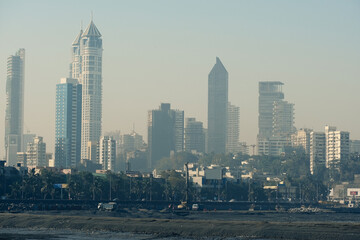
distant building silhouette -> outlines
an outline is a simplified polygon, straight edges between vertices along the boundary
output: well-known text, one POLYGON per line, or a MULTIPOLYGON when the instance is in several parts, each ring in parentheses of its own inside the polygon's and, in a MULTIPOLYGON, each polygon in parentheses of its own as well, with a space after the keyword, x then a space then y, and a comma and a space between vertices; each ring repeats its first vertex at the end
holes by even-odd
POLYGON ((122 150, 125 152, 129 152, 142 149, 144 146, 143 136, 133 131, 132 133, 123 135, 123 139, 122 150))
POLYGON ((162 103, 158 110, 152 110, 148 112, 148 162, 149 168, 154 168, 159 160, 165 157, 169 157, 171 153, 174 153, 179 151, 183 151, 184 131, 184 111, 170 109, 170 103, 162 103))
POLYGON ((316 132, 312 131, 310 134, 310 145, 309 149, 310 153, 310 172, 312 175, 316 173, 317 169, 319 169, 319 167, 325 167, 326 155, 326 142, 325 133, 323 132, 316 132))
POLYGON ((282 87, 283 83, 281 82, 259 82, 259 109, 258 107, 259 114, 258 125, 259 130, 258 137, 261 138, 267 138, 273 136, 273 110, 274 102, 284 100, 284 95, 282 91, 282 87))
POLYGON ((24 111, 24 85, 25 63, 25 49, 19 49, 15 55, 8 57, 7 62, 6 96, 5 124, 5 153, 6 161, 8 166, 15 166, 17 162, 17 152, 20 152, 22 149, 22 137, 23 133, 24 111))
POLYGON ((217 153, 225 153, 226 149, 227 131, 227 115, 228 93, 228 73, 224 66, 218 57, 216 59, 216 63, 210 72, 208 76, 208 147, 207 151, 217 153))
POLYGON ((34 138, 36 137, 36 134, 26 133, 24 135, 23 133, 22 146, 22 152, 26 152, 27 151, 27 147, 28 143, 32 143, 34 138))
POLYGON ((350 140, 350 153, 356 153, 360 154, 360 140, 350 140))
POLYGON ((291 144, 291 135, 297 130, 294 126, 294 105, 283 100, 285 95, 282 91, 283 82, 273 81, 269 82, 259 82, 259 117, 258 121, 259 127, 259 132, 257 138, 257 151, 259 155, 279 155, 284 151, 284 147, 291 144))
POLYGON ((312 129, 311 129, 303 128, 305 129, 300 129, 295 132, 295 133, 291 135, 291 142, 293 147, 302 147, 305 151, 306 154, 310 154, 310 141, 312 129))
POLYGON ((205 134, 203 128, 203 123, 199 121, 198 120, 197 122, 195 118, 186 118, 185 125, 185 151, 189 152, 204 153, 205 151, 205 134))
POLYGON ((240 150, 239 135, 239 125, 240 109, 238 106, 232 105, 229 101, 227 108, 227 134, 226 149, 226 153, 232 153, 234 154, 239 152, 240 150))
POLYGON ((78 79, 66 78, 62 78, 60 83, 56 87, 56 113, 55 136, 55 166, 58 167, 68 168, 75 167, 79 164, 81 157, 81 117, 82 95, 82 85, 78 83, 78 79))

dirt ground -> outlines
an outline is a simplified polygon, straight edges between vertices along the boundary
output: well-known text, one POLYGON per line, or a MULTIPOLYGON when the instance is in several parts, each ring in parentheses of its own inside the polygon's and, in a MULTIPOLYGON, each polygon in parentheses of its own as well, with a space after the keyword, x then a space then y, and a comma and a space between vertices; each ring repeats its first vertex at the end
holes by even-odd
POLYGON ((125 210, 118 212, 86 212, 82 211, 56 212, 7 213, 0 213, 0 228, 23 228, 72 229, 82 231, 97 231, 126 232, 152 234, 161 237, 172 237, 176 236, 196 239, 210 237, 239 237, 269 239, 340 239, 345 240, 360 239, 360 214, 346 214, 330 213, 308 214, 298 214, 267 212, 237 212, 233 211, 215 212, 193 212, 177 213, 146 210, 125 210))

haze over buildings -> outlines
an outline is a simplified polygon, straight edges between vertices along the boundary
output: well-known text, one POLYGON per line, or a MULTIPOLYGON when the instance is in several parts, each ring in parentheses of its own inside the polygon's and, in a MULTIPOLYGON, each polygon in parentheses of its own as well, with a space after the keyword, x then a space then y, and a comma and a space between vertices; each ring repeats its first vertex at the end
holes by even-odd
MULTIPOLYGON (((231 1, 227 4, 207 0, 206 6, 201 2, 163 2, 156 4, 147 1, 133 2, 104 2, 63 1, 59 2, 39 1, 1 1, 0 6, 0 24, 1 36, 0 55, 3 56, 0 71, 0 76, 6 77, 6 58, 21 47, 26 49, 25 123, 24 130, 43 136, 48 148, 53 152, 55 135, 55 87, 60 78, 69 75, 69 45, 80 30, 81 20, 85 23, 90 22, 90 11, 94 10, 94 19, 106 41, 103 61, 104 71, 100 73, 104 79, 102 120, 105 131, 119 129, 123 132, 130 132, 135 121, 138 132, 147 138, 146 111, 163 102, 170 102, 174 108, 184 109, 186 116, 194 116, 207 127, 207 75, 216 55, 223 60, 230 75, 229 94, 232 103, 241 107, 241 129, 240 140, 249 143, 255 143, 257 128, 257 86, 259 81, 279 81, 285 83, 283 87, 288 102, 296 104, 296 127, 301 128, 310 128, 320 132, 327 123, 343 130, 351 132, 351 139, 360 139, 359 121, 360 113, 352 108, 359 101, 358 92, 360 71, 358 67, 360 32, 357 24, 360 20, 358 1, 320 1, 282 2, 280 7, 277 1, 231 1)), ((0 92, 6 93, 6 81, 1 81, 0 92)), ((0 94, 0 102, 6 103, 5 94, 0 94)), ((1 104, 0 111, 5 113, 5 104, 1 104)), ((0 128, 0 135, 4 136, 5 128, 0 128)), ((1 149, 0 156, 5 156, 5 149, 1 149)), ((2 117, 0 125, 6 126, 2 117)), ((5 145, 3 136, 0 145, 5 145)))

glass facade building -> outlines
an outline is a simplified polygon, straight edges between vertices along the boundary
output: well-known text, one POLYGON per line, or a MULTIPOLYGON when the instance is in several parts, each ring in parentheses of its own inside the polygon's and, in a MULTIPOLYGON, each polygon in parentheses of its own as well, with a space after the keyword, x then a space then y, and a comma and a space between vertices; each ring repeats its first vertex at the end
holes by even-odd
POLYGON ((56 89, 56 121, 55 144, 55 166, 66 168, 74 167, 79 163, 81 156, 81 114, 82 104, 82 85, 78 83, 78 79, 66 78, 62 78, 60 84, 57 84, 56 89))

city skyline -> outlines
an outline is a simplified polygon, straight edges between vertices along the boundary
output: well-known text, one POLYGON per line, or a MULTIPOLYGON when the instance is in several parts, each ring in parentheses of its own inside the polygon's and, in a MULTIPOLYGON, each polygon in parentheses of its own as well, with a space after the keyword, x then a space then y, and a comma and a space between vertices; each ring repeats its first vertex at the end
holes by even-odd
MULTIPOLYGON (((342 130, 351 132, 351 139, 360 139, 358 120, 360 113, 352 108, 359 100, 357 93, 360 86, 358 79, 360 70, 356 67, 360 54, 359 46, 355 44, 360 39, 359 16, 354 14, 360 9, 360 4, 350 1, 344 4, 323 2, 315 3, 313 9, 306 9, 310 2, 296 4, 284 3, 283 9, 276 8, 274 14, 264 8, 273 6, 261 0, 254 3, 230 3, 234 10, 213 2, 206 8, 208 12, 203 12, 199 3, 195 3, 194 9, 188 10, 189 20, 176 13, 172 18, 171 14, 186 7, 178 3, 166 4, 161 8, 168 11, 159 17, 144 8, 135 13, 136 4, 127 3, 122 6, 115 4, 114 10, 123 7, 121 18, 115 18, 115 11, 109 9, 109 4, 99 5, 92 3, 73 17, 62 18, 61 9, 66 8, 66 3, 50 4, 42 1, 31 3, 15 1, 21 5, 5 1, 0 4, 0 29, 3 34, 0 50, 1 59, 0 77, 6 79, 6 58, 20 48, 25 48, 27 52, 25 75, 25 122, 24 133, 28 131, 44 137, 49 152, 54 150, 55 96, 55 86, 60 78, 68 75, 68 64, 70 60, 70 47, 75 33, 79 31, 81 18, 89 16, 92 8, 95 14, 95 21, 106 40, 104 55, 103 132, 119 129, 124 133, 130 133, 134 122, 137 131, 146 138, 146 113, 163 102, 169 102, 176 109, 184 109, 185 117, 195 117, 207 127, 207 74, 213 63, 214 57, 218 56, 225 62, 229 75, 229 97, 232 103, 240 107, 240 141, 255 143, 257 132, 257 86, 259 81, 282 81, 285 85, 286 99, 296 106, 296 128, 307 127, 319 131, 326 125, 333 125, 342 130), (197 13, 209 20, 217 7, 229 11, 228 17, 210 21, 216 25, 206 23, 196 17, 197 13), (25 12, 31 5, 35 9, 42 2, 40 9, 47 9, 47 12, 32 16, 25 12), (242 13, 241 6, 253 13, 263 13, 258 21, 248 14, 238 18, 238 11, 242 13), (270 29, 278 34, 271 35, 273 39, 260 40, 269 33, 270 29), (38 44, 39 35, 51 44, 38 44), (23 16, 11 16, 16 7, 23 16), (276 25, 283 18, 288 18, 289 22, 276 25), (212 35, 212 27, 219 31, 220 35, 212 35), (186 33, 185 41, 179 41, 179 36, 186 33), (106 19, 109 10, 114 19, 106 19), (270 21, 264 24, 265 17, 271 17, 270 21), (190 26, 190 20, 195 22, 195 27, 190 26), (26 31, 31 24, 31 35, 26 31), (242 31, 233 31, 237 25, 242 31), (112 23, 119 23, 115 30, 112 23), (169 19, 169 23, 163 23, 163 19, 169 19), (45 31, 50 33, 45 35, 38 34, 45 31), (205 41, 209 36, 213 37, 211 41, 205 41), (312 27, 305 24, 313 21, 312 27), (41 18, 49 20, 39 22, 41 18), (288 13, 293 10, 293 17, 288 13), (306 12, 307 19, 302 18, 306 12), (151 23, 156 25, 149 28, 151 23), (157 89, 160 84, 163 88, 157 89)), ((0 90, 2 94, 0 110, 5 113, 5 81, 1 81, 0 90)), ((143 6, 150 6, 145 2, 141 2, 143 6)), ((0 122, 4 127, 4 117, 0 122)), ((4 134, 2 127, 0 133, 4 134)), ((84 18, 84 23, 89 22, 84 18)))

